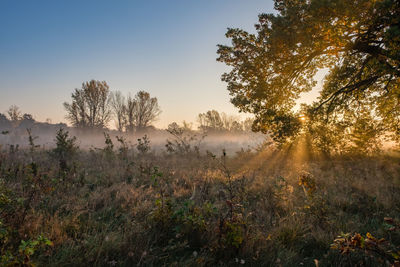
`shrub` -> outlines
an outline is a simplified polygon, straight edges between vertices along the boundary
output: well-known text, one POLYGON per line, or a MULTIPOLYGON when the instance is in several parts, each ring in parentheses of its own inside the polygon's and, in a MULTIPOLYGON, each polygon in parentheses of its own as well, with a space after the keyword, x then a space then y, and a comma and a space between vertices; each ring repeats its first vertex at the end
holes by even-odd
POLYGON ((60 174, 67 172, 69 168, 68 166, 68 162, 71 158, 76 152, 78 148, 77 144, 76 143, 76 137, 69 137, 69 132, 64 130, 65 129, 61 128, 57 132, 55 141, 56 143, 56 147, 57 148, 53 149, 52 153, 58 161, 59 162, 59 166, 60 174))
POLYGON ((145 135, 141 138, 137 139, 138 143, 137 146, 137 150, 142 154, 146 154, 149 150, 150 152, 150 140, 147 135, 145 135))

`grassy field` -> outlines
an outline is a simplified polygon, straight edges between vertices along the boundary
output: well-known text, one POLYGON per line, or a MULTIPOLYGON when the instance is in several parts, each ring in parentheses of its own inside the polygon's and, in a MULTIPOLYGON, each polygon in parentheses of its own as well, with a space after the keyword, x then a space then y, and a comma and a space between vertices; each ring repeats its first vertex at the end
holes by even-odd
POLYGON ((155 153, 143 147, 129 148, 122 143, 108 144, 102 149, 80 150, 69 146, 65 135, 64 144, 59 142, 58 149, 46 150, 35 147, 32 140, 30 149, 18 149, 13 146, 3 146, 0 155, 0 231, 1 265, 74 266, 240 266, 388 266, 398 263, 400 239, 398 220, 400 216, 400 158, 394 155, 364 156, 360 155, 322 156, 311 152, 301 141, 280 150, 269 147, 253 151, 242 151, 228 155, 223 151, 217 154, 201 153, 191 150, 169 153, 155 153))

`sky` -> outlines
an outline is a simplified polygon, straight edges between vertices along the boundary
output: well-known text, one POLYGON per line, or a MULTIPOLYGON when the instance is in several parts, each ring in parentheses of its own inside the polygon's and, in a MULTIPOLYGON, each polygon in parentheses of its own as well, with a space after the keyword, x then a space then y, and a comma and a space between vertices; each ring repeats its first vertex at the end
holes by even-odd
POLYGON ((155 126, 163 128, 173 121, 180 122, 184 120, 194 122, 198 114, 213 109, 230 114, 237 115, 237 110, 229 101, 230 97, 225 84, 220 79, 221 74, 229 70, 224 64, 216 61, 217 44, 228 44, 229 40, 224 37, 228 27, 235 27, 253 31, 259 13, 273 13, 273 0, 182 0, 112 1, 108 0, 62 1, 28 1, 0 0, 0 112, 4 113, 12 103, 19 106, 22 112, 32 114, 37 121, 45 121, 48 117, 53 123, 66 122, 63 102, 70 101, 73 90, 81 87, 82 82, 92 79, 106 81, 112 90, 119 90, 125 94, 134 94, 140 90, 145 90, 158 99, 162 112, 155 126))

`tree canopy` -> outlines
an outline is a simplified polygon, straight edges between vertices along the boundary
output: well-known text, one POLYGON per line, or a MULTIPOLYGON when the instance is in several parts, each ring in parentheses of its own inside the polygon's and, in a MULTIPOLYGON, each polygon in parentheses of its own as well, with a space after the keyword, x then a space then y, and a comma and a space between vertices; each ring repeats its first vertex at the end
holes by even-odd
POLYGON ((254 34, 238 29, 228 29, 226 35, 231 41, 231 45, 218 45, 218 60, 232 67, 231 72, 223 74, 222 80, 227 82, 232 102, 240 111, 254 113, 256 118, 253 124, 253 130, 269 133, 278 141, 286 141, 300 133, 305 128, 312 134, 325 127, 329 130, 337 132, 347 127, 348 131, 353 132, 358 120, 368 117, 372 120, 363 121, 377 126, 382 133, 391 132, 396 139, 400 133, 400 2, 393 0, 360 0, 356 1, 338 0, 275 0, 275 8, 278 14, 261 14, 254 34), (318 100, 311 105, 303 105, 300 112, 295 112, 294 107, 301 93, 310 91, 316 84, 314 77, 317 71, 324 69, 327 73, 318 100), (309 119, 307 123, 301 123, 305 116, 309 119))
POLYGON ((22 115, 21 117, 21 112, 18 106, 14 105, 11 105, 8 110, 7 112, 10 119, 10 120, 15 122, 21 119, 22 115))
POLYGON ((109 95, 110 93, 108 84, 104 81, 91 80, 87 82, 82 83, 82 88, 78 89, 71 95, 72 99, 71 103, 64 102, 64 106, 67 112, 67 116, 66 117, 74 126, 82 128, 101 128, 106 127, 109 120, 111 112, 109 106, 109 95))
POLYGON ((76 90, 71 94, 72 103, 65 102, 64 106, 67 112, 66 118, 76 127, 83 128, 102 128, 106 127, 113 116, 118 131, 123 131, 132 132, 135 130, 139 131, 144 129, 157 119, 161 112, 158 102, 157 97, 151 97, 149 93, 145 91, 140 91, 132 98, 129 94, 127 98, 119 91, 110 92, 109 85, 104 81, 91 80, 87 82, 82 83, 82 88, 76 90))
POLYGON ((149 93, 145 91, 139 91, 134 97, 128 96, 127 101, 127 117, 128 127, 131 131, 133 127, 138 131, 144 130, 148 126, 157 119, 161 112, 161 110, 158 104, 158 99, 155 97, 151 97, 149 93))

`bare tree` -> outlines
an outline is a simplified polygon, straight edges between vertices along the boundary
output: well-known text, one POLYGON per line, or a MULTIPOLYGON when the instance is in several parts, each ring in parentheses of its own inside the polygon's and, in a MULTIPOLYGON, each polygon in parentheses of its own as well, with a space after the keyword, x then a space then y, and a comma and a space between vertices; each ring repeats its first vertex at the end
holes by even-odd
POLYGON ((79 89, 75 89, 75 91, 72 95, 72 103, 70 104, 66 102, 64 104, 65 109, 67 110, 67 113, 66 117, 75 127, 84 128, 88 127, 88 120, 86 110, 86 103, 83 90, 79 89))
POLYGON ((125 120, 126 110, 126 100, 125 98, 120 91, 115 91, 110 94, 110 102, 111 108, 116 120, 116 126, 118 130, 118 131, 122 132, 123 131, 126 124, 126 118, 125 120))
MULTIPOLYGON (((148 126, 149 126, 151 122, 155 121, 161 112, 160 107, 159 109, 158 101, 156 97, 150 97, 150 93, 143 91, 139 91, 131 101, 131 105, 133 112, 132 114, 135 127, 138 131, 142 130, 148 126)), ((128 105, 129 107, 129 102, 128 105)))
POLYGON ((241 131, 242 129, 240 122, 240 118, 238 116, 230 115, 227 114, 223 112, 221 114, 221 120, 223 124, 223 128, 228 131, 241 131))
POLYGON ((252 130, 252 126, 254 121, 255 120, 251 118, 247 118, 241 123, 242 125, 242 129, 246 132, 251 132, 252 130))
POLYGON ((129 94, 127 98, 127 102, 125 111, 126 127, 126 131, 129 132, 133 132, 135 128, 135 111, 136 101, 132 98, 130 94, 129 94))
POLYGON ((84 128, 102 128, 106 126, 110 118, 111 113, 109 105, 109 86, 105 81, 101 81, 91 80, 92 81, 82 83, 82 89, 75 89, 75 91, 72 95, 72 103, 65 102, 64 106, 67 112, 67 116, 66 117, 74 126, 84 128))
POLYGON ((182 125, 183 130, 186 131, 192 131, 193 125, 193 123, 189 122, 185 122, 187 121, 183 120, 182 125))
POLYGON ((7 112, 10 119, 10 120, 15 122, 21 119, 21 112, 18 106, 14 105, 10 106, 7 112))
POLYGON ((210 110, 212 111, 208 111, 205 113, 200 113, 198 116, 198 121, 200 125, 199 128, 203 130, 219 130, 223 129, 223 123, 220 115, 218 111, 214 110, 210 110))
POLYGON ((104 81, 100 82, 100 81, 91 80, 90 82, 83 83, 82 88, 84 91, 85 98, 88 105, 89 115, 89 125, 92 127, 104 127, 108 122, 110 118, 111 113, 109 107, 109 88, 108 84, 104 81))
POLYGON ((223 130, 233 132, 244 132, 252 130, 253 119, 249 118, 245 119, 246 120, 241 120, 239 116, 234 115, 230 115, 223 112, 221 113, 215 110, 210 110, 206 112, 199 114, 197 119, 199 124, 199 129, 207 131, 219 131, 223 130))

